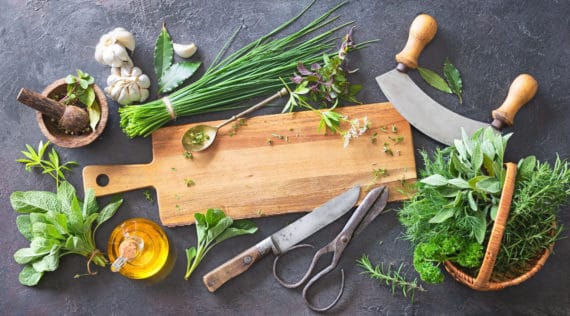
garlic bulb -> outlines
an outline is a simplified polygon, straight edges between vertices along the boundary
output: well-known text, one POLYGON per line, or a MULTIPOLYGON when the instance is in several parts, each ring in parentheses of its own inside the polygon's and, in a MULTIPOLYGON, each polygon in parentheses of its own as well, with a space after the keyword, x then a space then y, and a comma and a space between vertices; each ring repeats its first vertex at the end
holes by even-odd
POLYGON ((198 48, 197 47, 194 43, 186 44, 188 45, 173 43, 173 49, 175 53, 179 56, 183 58, 188 58, 195 54, 198 48))
POLYGON ((145 74, 143 74, 141 69, 137 67, 124 66, 120 68, 116 67, 111 69, 111 74, 107 79, 107 87, 104 89, 106 94, 110 96, 114 100, 123 105, 130 104, 134 102, 143 102, 149 97, 150 78, 145 74))
POLYGON ((120 67, 125 63, 132 65, 132 62, 125 48, 127 48, 133 52, 135 48, 135 40, 133 34, 120 27, 118 27, 101 37, 95 51, 95 59, 101 64, 113 67, 120 67))

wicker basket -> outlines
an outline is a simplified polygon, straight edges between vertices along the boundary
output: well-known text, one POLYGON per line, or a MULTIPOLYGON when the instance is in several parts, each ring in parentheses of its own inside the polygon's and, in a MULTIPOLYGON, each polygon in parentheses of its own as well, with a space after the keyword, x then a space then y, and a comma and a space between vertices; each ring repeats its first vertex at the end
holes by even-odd
POLYGON ((493 274, 494 265, 498 254, 501 247, 501 243, 509 213, 512 198, 514 190, 517 169, 517 165, 513 163, 506 163, 507 170, 506 176, 496 217, 481 267, 478 274, 475 278, 466 273, 449 261, 444 262, 445 268, 452 276, 457 281, 473 289, 481 291, 487 291, 500 290, 510 286, 518 285, 531 277, 542 268, 552 250, 553 244, 540 255, 536 258, 534 263, 531 263, 526 271, 513 271, 509 273, 499 274, 493 274))

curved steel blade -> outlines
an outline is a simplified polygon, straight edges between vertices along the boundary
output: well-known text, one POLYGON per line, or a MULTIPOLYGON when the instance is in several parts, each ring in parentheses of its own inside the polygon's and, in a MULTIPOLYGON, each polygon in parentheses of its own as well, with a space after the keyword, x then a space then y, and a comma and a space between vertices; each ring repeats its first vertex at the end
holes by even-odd
MULTIPOLYGON (((465 130, 468 135, 472 135, 477 130, 481 128, 490 126, 490 124, 467 118, 456 113, 437 103, 421 90, 412 80, 408 75, 395 69, 375 78, 384 94, 401 115, 412 125, 428 136, 444 144, 453 145, 454 139, 461 139, 461 127, 465 130)), ((495 132, 500 133, 496 129, 495 132)))
POLYGON ((277 255, 286 251, 303 240, 336 220, 349 211, 356 203, 360 194, 360 187, 357 186, 330 200, 324 204, 316 208, 311 212, 273 234, 271 237, 273 244, 273 252, 277 255))

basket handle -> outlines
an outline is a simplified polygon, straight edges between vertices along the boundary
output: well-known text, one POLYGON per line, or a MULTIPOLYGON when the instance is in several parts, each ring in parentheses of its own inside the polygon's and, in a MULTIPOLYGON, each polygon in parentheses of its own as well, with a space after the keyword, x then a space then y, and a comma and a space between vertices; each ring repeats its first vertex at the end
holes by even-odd
POLYGON ((514 163, 506 163, 506 174, 496 218, 492 230, 483 261, 479 272, 474 282, 474 286, 480 288, 488 284, 493 271, 494 265, 501 246, 501 243, 510 209, 512 198, 514 191, 517 169, 517 165, 514 163))

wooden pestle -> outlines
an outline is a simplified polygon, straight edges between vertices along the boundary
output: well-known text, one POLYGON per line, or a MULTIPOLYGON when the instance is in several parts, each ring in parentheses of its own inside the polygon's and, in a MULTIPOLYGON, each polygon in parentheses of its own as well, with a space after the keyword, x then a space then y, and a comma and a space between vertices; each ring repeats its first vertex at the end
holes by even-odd
POLYGON ((89 117, 87 112, 83 109, 79 107, 71 105, 66 105, 22 87, 16 99, 23 104, 28 106, 40 112, 45 115, 58 121, 59 125, 68 130, 74 132, 81 132, 89 126, 89 117))

